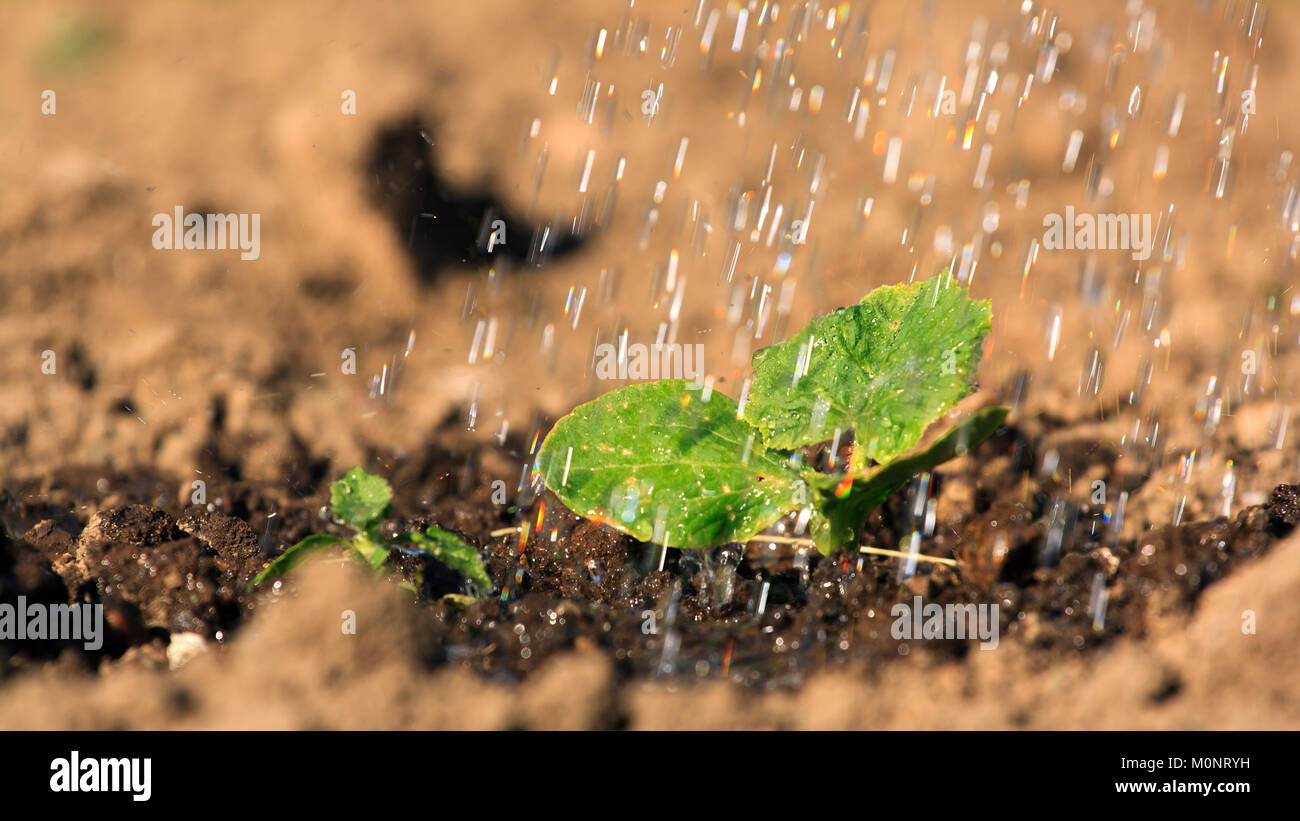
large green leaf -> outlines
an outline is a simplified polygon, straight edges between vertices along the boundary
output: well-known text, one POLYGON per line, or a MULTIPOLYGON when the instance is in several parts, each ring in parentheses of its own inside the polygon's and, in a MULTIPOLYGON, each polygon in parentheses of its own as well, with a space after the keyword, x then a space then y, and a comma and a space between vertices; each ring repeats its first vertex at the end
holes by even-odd
POLYGON ((820 551, 827 554, 839 546, 856 543, 869 514, 887 498, 905 485, 911 478, 963 453, 995 432, 1002 424, 1009 412, 1006 407, 988 407, 977 411, 936 439, 933 443, 886 465, 869 468, 847 477, 843 475, 806 474, 813 492, 814 514, 810 522, 809 533, 820 551))
POLYGON ((770 448, 791 448, 823 442, 833 437, 835 429, 855 431, 857 467, 864 467, 868 458, 884 464, 913 446, 932 422, 972 391, 983 339, 990 329, 989 301, 975 301, 944 272, 922 282, 877 288, 856 305, 844 307, 813 321, 794 337, 754 353, 754 376, 744 414, 747 421, 761 429, 770 448))
POLYGON ((371 525, 380 522, 388 510, 392 495, 389 485, 382 477, 370 474, 358 467, 353 467, 344 477, 331 485, 330 509, 334 516, 341 522, 359 532, 366 532, 371 525))
POLYGON ((681 380, 665 380, 619 388, 579 407, 556 423, 538 454, 537 465, 547 486, 572 510, 590 519, 600 520, 637 538, 681 548, 700 548, 747 540, 775 522, 804 495, 806 485, 785 457, 767 451, 755 429, 739 418, 736 401, 714 390, 706 401, 702 391, 681 380))

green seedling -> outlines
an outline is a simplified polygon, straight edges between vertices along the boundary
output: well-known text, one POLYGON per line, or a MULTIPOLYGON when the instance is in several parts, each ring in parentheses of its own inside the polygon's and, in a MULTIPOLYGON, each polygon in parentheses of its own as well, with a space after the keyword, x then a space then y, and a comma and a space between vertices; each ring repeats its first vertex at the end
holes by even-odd
MULTIPOLYGON (((430 556, 460 574, 477 592, 486 593, 494 587, 476 550, 455 535, 436 526, 431 526, 423 531, 413 531, 389 539, 382 535, 381 526, 391 513, 392 490, 383 478, 354 467, 340 480, 331 485, 330 510, 336 521, 355 532, 350 540, 326 534, 308 536, 290 548, 262 571, 250 584, 250 588, 265 581, 281 578, 313 556, 336 547, 343 547, 347 555, 377 575, 384 573, 384 565, 393 552, 430 556)), ((474 600, 475 596, 453 594, 448 597, 463 603, 474 600)), ((418 584, 401 581, 400 586, 418 593, 418 584)))
POLYGON ((916 475, 964 452, 999 429, 1009 411, 998 406, 980 409, 919 445, 932 425, 975 389, 974 377, 990 325, 990 301, 975 301, 944 271, 923 282, 877 288, 860 302, 816 319, 788 341, 755 352, 752 379, 746 402, 678 380, 663 380, 619 388, 577 408, 557 422, 539 450, 535 466, 547 486, 573 511, 647 541, 680 548, 702 548, 749 540, 792 511, 809 511, 808 533, 823 554, 857 541, 871 511, 916 475), (802 448, 840 439, 854 432, 851 455, 841 472, 823 473, 805 465, 802 448))

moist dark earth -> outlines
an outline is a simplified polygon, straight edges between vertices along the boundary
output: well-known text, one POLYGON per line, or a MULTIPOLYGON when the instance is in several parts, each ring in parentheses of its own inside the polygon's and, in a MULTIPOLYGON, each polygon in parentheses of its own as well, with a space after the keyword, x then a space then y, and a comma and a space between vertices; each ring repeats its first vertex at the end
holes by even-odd
POLYGON ((1300 21, 1293 4, 1111 0, 1083 5, 960 0, 921 3, 695 4, 577 0, 556 9, 508 0, 342 4, 323 15, 310 2, 122 5, 49 2, 0 6, 0 64, 15 93, 0 96, 0 347, 0 602, 102 602, 109 631, 103 647, 0 639, 0 723, 7 727, 807 727, 1268 728, 1300 726, 1297 518, 1300 300, 1296 293, 1299 113, 1286 94, 1300 72, 1300 21), (738 397, 755 350, 876 288, 928 275, 959 258, 974 297, 992 299, 993 325, 979 369, 980 397, 1014 409, 998 435, 890 498, 862 533, 862 545, 923 555, 909 575, 894 555, 799 552, 788 520, 776 540, 667 554, 574 515, 530 480, 535 447, 555 419, 614 386, 591 372, 592 346, 621 338, 701 343, 720 390, 738 397), (462 584, 448 569, 395 556, 392 579, 371 582, 338 555, 250 593, 249 580, 305 535, 344 532, 326 513, 330 483, 357 464, 394 487, 393 532, 436 522, 480 547, 497 589, 468 607, 443 598, 462 584), (175 209, 262 214, 262 252, 155 250, 151 217, 175 209), (1066 210, 1151 216, 1159 242, 1145 262, 1122 249, 1047 249, 1042 219, 1066 210), (997 605, 1001 652, 981 652, 978 641, 895 640, 893 607, 924 602, 997 605), (486 258, 482 231, 500 218, 509 239, 486 258), (362 613, 362 631, 339 641, 338 612, 362 613), (663 87, 662 107, 648 118, 641 93, 663 87), (818 215, 796 248, 792 218, 818 215), (945 112, 940 89, 971 97, 945 112), (57 91, 58 113, 42 111, 44 91, 57 91), (212 651, 173 670, 202 641, 212 651))
MULTIPOLYGON (((387 475, 395 490, 392 532, 439 523, 482 549, 497 590, 467 607, 442 597, 461 588, 457 574, 433 560, 397 555, 391 579, 421 579, 422 591, 412 604, 428 611, 423 660, 430 666, 459 665, 491 679, 517 682, 561 651, 598 648, 613 659, 619 677, 675 680, 723 677, 756 688, 798 687, 811 672, 840 667, 871 671, 907 655, 915 643, 891 636, 891 607, 919 595, 929 604, 998 604, 1001 641, 1023 642, 1044 667, 1063 655, 1091 652, 1121 635, 1145 636, 1152 618, 1191 611, 1204 588, 1265 551, 1300 522, 1300 485, 1278 485, 1266 504, 1246 507, 1233 517, 1150 529, 1138 540, 1118 538, 1111 506, 1070 500, 1065 476, 1102 476, 1108 487, 1137 491, 1149 477, 1120 473, 1112 450, 1096 444, 1057 448, 1053 473, 1033 476, 1044 455, 1042 442, 1011 423, 929 482, 938 516, 919 553, 958 560, 958 567, 921 561, 913 575, 901 574, 897 558, 837 551, 828 557, 796 545, 759 541, 701 551, 662 550, 572 514, 546 490, 528 486, 515 504, 493 505, 494 484, 479 468, 482 446, 463 445, 463 419, 445 421, 442 441, 415 455, 370 454, 368 466, 387 475), (530 522, 527 542, 505 528, 530 522)), ((11 485, 0 497, 4 529, 0 568, 0 602, 104 603, 106 628, 103 647, 91 653, 75 642, 2 643, 6 674, 40 663, 166 665, 166 646, 174 634, 193 633, 222 643, 281 596, 294 594, 294 578, 248 591, 253 576, 287 546, 316 531, 347 535, 325 513, 330 478, 309 468, 288 471, 281 482, 250 482, 213 472, 205 505, 178 505, 172 484, 160 477, 65 469, 42 481, 11 485)), ((919 480, 872 514, 862 543, 899 551, 914 528, 919 480)), ((940 658, 959 660, 976 646, 973 640, 925 643, 940 658)), ((526 456, 526 443, 508 442, 514 455, 526 456)))

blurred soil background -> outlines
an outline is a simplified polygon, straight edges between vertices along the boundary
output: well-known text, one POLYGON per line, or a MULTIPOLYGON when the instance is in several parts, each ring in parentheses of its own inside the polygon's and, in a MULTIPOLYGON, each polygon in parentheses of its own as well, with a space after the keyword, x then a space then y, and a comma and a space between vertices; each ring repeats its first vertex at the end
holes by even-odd
MULTIPOLYGON (((127 502, 158 506, 180 522, 202 480, 209 510, 238 518, 260 562, 317 527, 330 480, 357 463, 390 476, 409 517, 434 516, 485 544, 538 511, 527 481, 531 444, 561 414, 611 387, 592 374, 593 346, 618 340, 702 343, 715 388, 739 396, 752 352, 878 286, 926 276, 946 264, 994 309, 980 386, 1014 408, 1010 439, 952 464, 938 516, 972 534, 997 518, 980 494, 1045 498, 1033 514, 1046 532, 1058 499, 1115 530, 1104 548, 1139 562, 1154 530, 1197 523, 1272 535, 1278 543, 1226 556, 1178 606, 1142 605, 1141 627, 1067 649, 1037 647, 1027 611, 995 652, 912 652, 907 659, 809 670, 793 686, 741 687, 716 673, 665 679, 629 673, 602 647, 577 639, 508 682, 447 661, 428 645, 441 611, 412 607, 400 592, 324 563, 271 603, 241 602, 241 627, 174 672, 146 648, 213 627, 142 618, 152 637, 92 666, 75 656, 8 659, 0 685, 0 728, 1088 727, 1300 727, 1300 542, 1273 488, 1298 481, 1297 388, 1300 114, 1284 101, 1300 73, 1300 8, 1247 2, 926 3, 602 2, 50 2, 0 7, 0 347, 0 478, 10 587, 31 593, 80 548, 84 526, 127 502), (1066 210, 1153 214, 1154 255, 1043 249, 1043 217, 1066 210), (260 253, 155 250, 152 217, 174 210, 260 214, 260 253), (488 258, 475 248, 488 211, 507 221, 508 248, 488 258), (339 635, 340 610, 358 613, 358 635, 339 635), (1032 460, 1012 455, 1012 440, 1031 442, 1032 460), (490 499, 496 480, 510 489, 505 506, 490 499)), ((997 534, 927 542, 922 551, 959 556, 963 581, 988 569, 997 534)), ((1174 561, 1150 598, 1188 572, 1174 561)))

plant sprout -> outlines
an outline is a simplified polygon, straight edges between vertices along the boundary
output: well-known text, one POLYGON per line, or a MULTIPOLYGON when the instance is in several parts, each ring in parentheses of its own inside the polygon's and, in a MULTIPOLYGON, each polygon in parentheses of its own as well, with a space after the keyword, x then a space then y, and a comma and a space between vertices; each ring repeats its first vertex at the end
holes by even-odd
MULTIPOLYGON (((263 570, 250 584, 250 588, 265 581, 281 578, 313 556, 337 546, 343 546, 346 554, 374 573, 381 574, 392 552, 429 556, 460 574, 475 594, 486 593, 494 587, 477 551, 454 534, 436 526, 403 534, 391 539, 385 538, 381 532, 382 523, 391 513, 392 490, 383 478, 354 467, 344 477, 331 485, 330 510, 337 522, 353 530, 355 534, 350 540, 327 534, 313 534, 291 547, 263 570)), ((463 603, 476 599, 477 595, 452 594, 448 597, 463 603)), ((401 587, 418 593, 419 583, 400 582, 401 587)))
POLYGON ((792 338, 754 353, 752 381, 743 405, 718 391, 677 380, 663 380, 618 388, 578 407, 557 422, 538 452, 536 465, 546 485, 572 510, 643 540, 680 548, 702 548, 749 540, 792 511, 808 511, 808 534, 823 554, 857 541, 871 511, 915 476, 966 451, 996 431, 1010 412, 1002 407, 981 408, 919 447, 926 430, 975 389, 974 376, 991 323, 989 301, 975 301, 944 271, 922 282, 877 288, 859 302, 813 320, 792 338), (823 473, 805 465, 802 448, 838 440, 853 431, 852 453, 841 472, 823 473))

